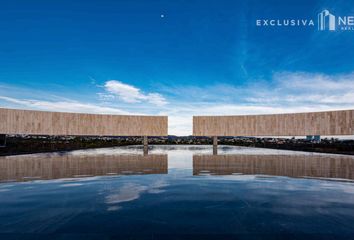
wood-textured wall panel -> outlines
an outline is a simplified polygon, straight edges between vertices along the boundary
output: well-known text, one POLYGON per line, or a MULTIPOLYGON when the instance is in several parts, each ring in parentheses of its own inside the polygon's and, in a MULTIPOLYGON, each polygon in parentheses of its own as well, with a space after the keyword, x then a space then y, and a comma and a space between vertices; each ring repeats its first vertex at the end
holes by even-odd
POLYGON ((354 135, 354 110, 345 110, 341 111, 314 112, 306 113, 281 114, 261 115, 229 116, 193 116, 193 135, 196 136, 294 136, 317 135, 354 135))
POLYGON ((0 133, 6 133, 7 131, 8 125, 7 127, 8 117, 8 111, 7 109, 3 109, 3 111, 0 111, 0 133))
POLYGON ((0 107, 0 134, 22 134, 45 135, 67 135, 90 136, 168 136, 168 118, 165 116, 134 116, 114 115, 92 114, 71 113, 51 112, 24 110, 5 109, 0 107))

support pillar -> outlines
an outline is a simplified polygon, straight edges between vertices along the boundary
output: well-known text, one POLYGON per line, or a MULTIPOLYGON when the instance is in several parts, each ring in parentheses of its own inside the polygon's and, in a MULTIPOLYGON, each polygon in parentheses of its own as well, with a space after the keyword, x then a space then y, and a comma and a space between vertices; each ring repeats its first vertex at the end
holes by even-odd
POLYGON ((148 136, 143 136, 143 154, 144 156, 148 155, 148 136))
POLYGON ((218 142, 217 136, 213 136, 212 139, 213 137, 213 146, 216 146, 217 148, 218 142))
POLYGON ((148 136, 143 136, 143 144, 144 146, 148 146, 148 136))

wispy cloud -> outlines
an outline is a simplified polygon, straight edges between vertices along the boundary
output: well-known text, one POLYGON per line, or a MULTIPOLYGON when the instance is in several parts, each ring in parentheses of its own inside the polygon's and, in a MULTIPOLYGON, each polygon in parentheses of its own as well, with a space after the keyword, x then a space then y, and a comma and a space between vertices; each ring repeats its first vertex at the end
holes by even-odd
POLYGON ((222 115, 265 114, 319 111, 349 109, 354 108, 354 73, 338 75, 327 75, 319 73, 289 72, 274 73, 272 81, 258 81, 256 83, 245 86, 220 85, 216 86, 207 86, 204 88, 197 88, 193 86, 167 90, 176 93, 174 99, 182 99, 174 103, 173 109, 167 109, 161 113, 169 116, 169 134, 186 135, 191 134, 192 130, 192 115, 222 115), (183 93, 189 92, 187 102, 183 102, 183 93))
POLYGON ((105 83, 104 86, 105 89, 108 94, 102 94, 101 92, 100 96, 104 98, 110 98, 117 97, 121 100, 127 103, 136 103, 147 102, 151 104, 159 106, 163 106, 167 104, 167 100, 161 94, 157 93, 144 93, 138 88, 134 86, 115 80, 110 80, 105 83))
POLYGON ((95 104, 76 102, 78 101, 47 101, 28 99, 23 99, 13 98, 5 96, 0 96, 0 100, 10 103, 14 104, 26 109, 32 109, 50 111, 68 112, 91 113, 95 113, 118 114, 132 114, 132 113, 116 108, 100 106, 95 104))
POLYGON ((329 107, 352 107, 354 104, 354 73, 338 75, 327 75, 319 73, 311 73, 297 72, 293 73, 289 72, 274 73, 272 84, 258 91, 251 92, 244 100, 245 102, 259 104, 268 104, 287 106, 303 106, 326 105, 329 107))

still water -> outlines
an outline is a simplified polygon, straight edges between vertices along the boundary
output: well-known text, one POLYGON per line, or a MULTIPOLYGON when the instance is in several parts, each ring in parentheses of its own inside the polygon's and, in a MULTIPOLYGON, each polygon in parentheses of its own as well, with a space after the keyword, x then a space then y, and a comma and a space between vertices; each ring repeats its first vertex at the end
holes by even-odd
POLYGON ((144 153, 141 146, 73 151, 65 153, 38 154, 4 157, 0 157, 0 239, 354 239, 354 156, 349 156, 249 148, 220 146, 217 153, 209 146, 154 146, 144 153))

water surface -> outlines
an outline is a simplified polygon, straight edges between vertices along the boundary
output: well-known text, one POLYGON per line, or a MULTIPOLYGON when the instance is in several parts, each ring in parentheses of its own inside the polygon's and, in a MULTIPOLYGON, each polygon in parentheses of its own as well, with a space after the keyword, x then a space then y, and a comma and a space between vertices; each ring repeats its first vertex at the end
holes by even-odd
POLYGON ((66 153, 37 154, 5 157, 0 157, 0 239, 177 239, 354 239, 354 157, 350 156, 236 147, 220 146, 216 155, 211 146, 155 146, 149 149, 148 154, 139 146, 74 151, 66 153))

